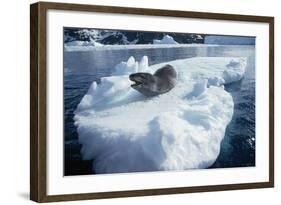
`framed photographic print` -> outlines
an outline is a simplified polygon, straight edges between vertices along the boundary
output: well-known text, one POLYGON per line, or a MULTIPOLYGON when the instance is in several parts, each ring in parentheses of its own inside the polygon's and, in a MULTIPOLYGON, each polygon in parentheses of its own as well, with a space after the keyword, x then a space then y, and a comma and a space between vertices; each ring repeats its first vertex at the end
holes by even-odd
POLYGON ((30 105, 31 132, 30 145, 30 198, 35 201, 44 202, 184 193, 274 187, 274 17, 210 13, 87 5, 39 2, 31 5, 30 32, 31 92, 30 105))

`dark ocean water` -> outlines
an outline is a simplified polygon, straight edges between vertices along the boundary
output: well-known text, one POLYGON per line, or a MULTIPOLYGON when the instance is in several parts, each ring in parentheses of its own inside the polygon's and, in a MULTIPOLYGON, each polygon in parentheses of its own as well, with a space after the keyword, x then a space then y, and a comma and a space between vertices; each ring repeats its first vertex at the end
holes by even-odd
POLYGON ((255 46, 219 46, 217 47, 168 48, 146 49, 112 50, 107 50, 64 52, 64 159, 64 175, 74 175, 91 174, 91 161, 85 161, 81 159, 80 151, 81 147, 78 142, 78 136, 73 119, 74 115, 73 113, 79 103, 93 81, 99 81, 101 77, 110 76, 113 71, 114 66, 122 61, 126 61, 130 56, 134 56, 138 62, 145 54, 149 59, 149 65, 180 59, 203 56, 214 57, 247 57, 247 64, 245 76, 242 80, 225 86, 225 89, 233 95, 234 103, 234 114, 232 120, 226 130, 225 136, 221 144, 221 151, 219 156, 211 168, 244 167, 251 166, 255 166, 255 46))

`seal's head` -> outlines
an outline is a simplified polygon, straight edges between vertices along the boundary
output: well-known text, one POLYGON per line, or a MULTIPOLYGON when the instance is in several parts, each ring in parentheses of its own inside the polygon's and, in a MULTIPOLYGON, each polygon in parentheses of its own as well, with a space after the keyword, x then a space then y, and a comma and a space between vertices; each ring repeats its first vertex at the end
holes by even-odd
POLYGON ((130 80, 134 82, 135 83, 130 86, 146 96, 153 96, 158 94, 153 92, 155 90, 156 82, 155 76, 149 73, 143 73, 139 72, 141 73, 135 73, 130 75, 129 78, 130 80))
POLYGON ((134 84, 130 86, 135 89, 144 95, 150 97, 165 93, 169 91, 175 87, 176 83, 177 73, 173 67, 173 66, 169 65, 165 65, 165 66, 157 70, 153 75, 149 73, 141 73, 143 72, 131 74, 129 77, 130 80, 134 82, 134 84))

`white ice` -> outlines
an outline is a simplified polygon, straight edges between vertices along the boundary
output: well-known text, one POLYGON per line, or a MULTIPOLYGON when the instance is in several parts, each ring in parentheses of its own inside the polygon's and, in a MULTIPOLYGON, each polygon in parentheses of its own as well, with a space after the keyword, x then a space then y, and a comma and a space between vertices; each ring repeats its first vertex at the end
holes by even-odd
POLYGON ((148 66, 148 58, 144 57, 139 63, 132 56, 126 62, 122 62, 115 67, 114 76, 102 78, 100 84, 93 82, 88 91, 77 107, 74 118, 82 148, 81 152, 84 159, 93 159, 93 172, 98 173, 110 173, 144 171, 184 170, 198 168, 206 168, 212 165, 218 156, 220 149, 220 144, 225 134, 226 127, 232 118, 234 103, 231 95, 225 91, 223 85, 241 79, 245 73, 246 58, 212 57, 198 57, 172 61, 151 66, 148 66), (128 78, 128 74, 141 71, 153 73, 159 68, 167 63, 173 66, 177 70, 178 76, 176 87, 169 92, 152 98, 145 97, 130 87, 131 83, 128 78))
POLYGON ((122 62, 116 65, 114 70, 116 71, 112 74, 115 75, 128 75, 132 73, 141 72, 145 72, 148 67, 148 57, 146 56, 144 56, 140 62, 136 62, 134 58, 134 57, 131 56, 128 60, 127 62, 122 62))

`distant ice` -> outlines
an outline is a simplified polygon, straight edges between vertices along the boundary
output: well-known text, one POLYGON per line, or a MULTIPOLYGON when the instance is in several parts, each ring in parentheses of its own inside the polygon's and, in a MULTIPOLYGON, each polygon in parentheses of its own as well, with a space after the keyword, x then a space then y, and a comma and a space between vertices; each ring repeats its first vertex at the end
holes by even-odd
POLYGON ((88 91, 77 107, 74 118, 79 136, 79 141, 82 145, 81 151, 83 159, 93 159, 93 172, 98 173, 110 173, 144 171, 171 170, 181 170, 199 168, 207 168, 213 164, 220 152, 220 144, 225 134, 225 130, 233 115, 234 103, 231 95, 225 91, 223 85, 243 78, 246 64, 246 58, 213 57, 198 57, 172 61, 151 66, 148 66, 148 59, 145 55, 139 63, 131 56, 127 62, 122 62, 115 67, 115 72, 113 76, 102 78, 100 84, 93 82, 88 91), (178 74, 177 86, 169 92, 152 98, 147 98, 130 87, 131 83, 128 77, 130 73, 142 71, 153 73, 167 63, 175 67, 178 74))
POLYGON ((209 35, 211 36, 206 35, 205 38, 204 43, 207 44, 227 45, 255 45, 255 37, 251 37, 233 36, 219 36, 213 35, 215 36, 209 35))
POLYGON ((121 45, 104 45, 98 46, 92 45, 89 43, 88 42, 84 44, 85 41, 72 41, 74 42, 65 43, 64 48, 66 52, 81 51, 101 50, 116 50, 127 49, 125 50, 132 49, 140 49, 159 48, 170 48, 189 47, 216 47, 219 45, 211 44, 210 45, 204 44, 141 44, 121 45))
POLYGON ((66 47, 90 47, 88 46, 99 47, 104 45, 93 40, 89 41, 81 41, 75 40, 77 41, 73 41, 66 43, 65 44, 66 47))
POLYGON ((173 39, 174 38, 168 35, 164 35, 162 39, 163 40, 153 40, 153 44, 178 44, 178 42, 177 42, 173 39))

